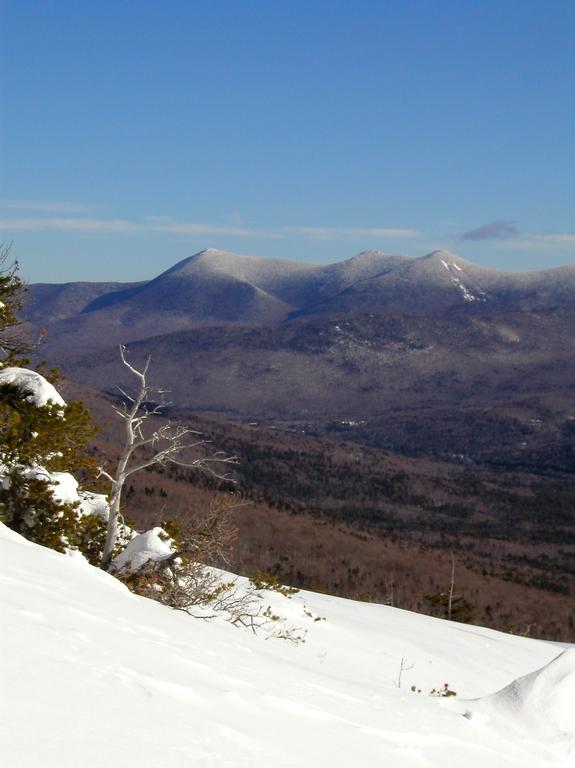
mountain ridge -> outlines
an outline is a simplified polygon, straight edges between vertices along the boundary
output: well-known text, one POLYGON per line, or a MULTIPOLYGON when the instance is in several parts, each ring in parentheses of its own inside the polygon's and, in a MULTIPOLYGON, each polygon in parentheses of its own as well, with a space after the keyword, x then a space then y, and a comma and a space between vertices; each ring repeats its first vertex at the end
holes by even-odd
POLYGON ((179 262, 150 280, 133 283, 30 284, 26 301, 25 317, 34 322, 49 323, 79 314, 110 311, 118 313, 126 333, 137 324, 137 316, 142 310, 187 315, 187 322, 159 324, 159 333, 211 323, 265 324, 303 315, 330 314, 363 311, 408 314, 440 314, 469 304, 506 303, 508 309, 542 308, 575 300, 575 265, 530 272, 513 272, 479 266, 446 250, 437 250, 417 258, 368 250, 346 260, 325 265, 240 255, 208 247, 179 262), (230 306, 222 313, 222 302, 230 306))
POLYGON ((575 455, 572 450, 573 386, 575 371, 575 266, 530 273, 511 273, 478 266, 442 249, 416 259, 369 250, 338 264, 304 266, 288 261, 274 262, 213 250, 200 252, 146 283, 51 286, 30 286, 28 319, 47 328, 38 356, 57 364, 76 381, 105 390, 116 384, 129 385, 116 351, 119 343, 127 344, 137 360, 152 353, 157 383, 172 386, 175 406, 228 414, 233 418, 287 424, 287 428, 342 431, 341 424, 354 423, 350 437, 378 447, 451 459, 529 466, 530 470, 575 473, 575 455))

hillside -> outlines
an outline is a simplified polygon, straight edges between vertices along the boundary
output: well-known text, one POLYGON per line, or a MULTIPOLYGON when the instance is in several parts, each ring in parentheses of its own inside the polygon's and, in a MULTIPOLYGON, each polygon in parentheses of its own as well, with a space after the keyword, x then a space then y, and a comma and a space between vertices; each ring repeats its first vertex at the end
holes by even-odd
POLYGON ((447 750, 451 760, 473 768, 497 757, 497 766, 569 766, 575 750, 575 650, 424 617, 387 607, 366 605, 305 592, 288 599, 274 593, 263 593, 262 600, 308 633, 302 646, 247 633, 220 621, 206 623, 131 594, 112 577, 81 562, 31 544, 0 525, 1 575, 9 588, 3 592, 0 665, 3 691, 1 714, 3 734, 0 749, 3 762, 20 768, 136 765, 142 768, 181 766, 182 761, 204 766, 303 768, 320 765, 407 766, 416 761, 431 766, 444 766, 447 750), (425 695, 447 683, 458 696, 446 699, 425 695))
MULTIPOLYGON (((410 458, 338 439, 239 423, 174 409, 168 415, 200 431, 212 441, 212 448, 239 458, 232 487, 182 467, 160 467, 133 476, 126 490, 125 514, 142 531, 172 517, 183 523, 207 510, 222 488, 233 493, 237 507, 233 520, 240 534, 232 559, 233 570, 248 576, 260 571, 272 572, 287 584, 444 616, 446 607, 434 604, 432 597, 445 592, 450 581, 451 557, 455 557, 457 590, 463 601, 465 621, 532 636, 572 641, 574 637, 575 488, 568 480, 515 472, 494 472, 472 466, 410 458)), ((119 451, 121 423, 112 410, 112 399, 68 383, 63 390, 67 399, 83 398, 99 426, 96 446, 98 461, 110 466, 119 451)))
POLYGON ((324 433, 347 431, 346 438, 407 453, 536 471, 572 472, 573 382, 575 378, 575 267, 528 273, 511 273, 480 267, 442 250, 417 259, 368 251, 344 262, 323 266, 240 256, 210 249, 189 257, 149 282, 106 291, 104 285, 29 286, 28 318, 48 331, 38 355, 60 365, 73 379, 104 391, 126 381, 117 353, 117 343, 128 343, 134 360, 142 360, 152 353, 155 371, 162 370, 162 385, 169 385, 174 403, 181 407, 226 414, 232 418, 324 433))
MULTIPOLYGON (((250 506, 240 516, 241 537, 234 566, 245 573, 269 569, 291 584, 384 602, 392 600, 398 606, 441 614, 429 597, 446 589, 451 553, 456 555, 460 589, 478 623, 555 639, 573 638, 574 470, 575 312, 570 304, 572 268, 521 275, 485 269, 443 251, 416 259, 367 251, 342 263, 318 266, 240 256, 210 249, 186 259, 147 283, 101 290, 78 312, 78 292, 73 285, 49 288, 58 295, 58 317, 49 322, 50 304, 46 302, 47 338, 38 355, 58 363, 74 380, 111 394, 132 384, 119 360, 115 342, 136 337, 129 345, 129 355, 137 364, 152 355, 151 379, 169 390, 174 415, 206 429, 223 449, 240 456, 239 487, 250 506), (65 318, 65 293, 71 292, 70 314, 65 318)), ((150 473, 135 482, 128 499, 128 513, 141 526, 155 523, 162 510, 184 519, 194 504, 206 505, 213 489, 188 476, 150 473)), ((99 447, 113 456, 119 437, 111 432, 99 447)), ((48 288, 31 286, 32 298, 48 288)))
MULTIPOLYGON (((150 353, 153 359, 152 376, 156 384, 169 387, 171 401, 183 408, 226 414, 230 418, 322 434, 341 434, 348 439, 403 452, 413 456, 428 455, 438 459, 567 472, 573 472, 572 434, 573 404, 572 383, 575 379, 575 312, 566 310, 550 315, 500 315, 494 318, 428 318, 355 315, 340 319, 317 318, 294 321, 275 327, 204 328, 150 338, 129 344, 132 359, 142 363, 150 353)), ((117 348, 79 351, 64 344, 60 349, 48 344, 41 352, 74 379, 103 391, 113 391, 116 385, 127 386, 129 376, 119 363, 117 348)))

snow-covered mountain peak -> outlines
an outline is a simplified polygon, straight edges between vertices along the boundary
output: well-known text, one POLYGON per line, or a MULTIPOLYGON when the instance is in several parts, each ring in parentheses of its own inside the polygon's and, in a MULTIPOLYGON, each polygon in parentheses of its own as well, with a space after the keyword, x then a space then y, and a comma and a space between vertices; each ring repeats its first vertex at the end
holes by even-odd
POLYGON ((211 247, 207 247, 209 248, 204 249, 196 254, 195 253, 196 256, 203 255, 216 255, 223 254, 227 253, 227 252, 217 248, 211 247))
POLYGON ((467 267, 476 268, 476 265, 464 259, 457 254, 444 249, 437 249, 418 260, 423 263, 431 263, 448 267, 455 267, 461 270, 467 267))
POLYGON ((426 255, 421 258, 426 259, 440 258, 448 259, 456 259, 460 258, 458 255, 446 249, 435 249, 435 250, 426 255))
POLYGON ((374 278, 393 271, 414 260, 410 257, 397 254, 387 254, 378 250, 366 250, 345 261, 335 263, 323 268, 324 274, 338 275, 338 279, 342 281, 342 287, 364 280, 374 278))
POLYGON ((406 264, 406 272, 411 276, 421 276, 428 280, 430 279, 442 282, 452 274, 461 274, 469 270, 473 271, 475 267, 471 262, 468 262, 457 255, 446 250, 435 250, 427 255, 411 260, 406 264))
POLYGON ((388 265, 397 265, 412 261, 414 258, 401 254, 391 254, 378 250, 365 250, 341 264, 361 264, 365 266, 370 264, 387 266, 388 265))
POLYGON ((207 248, 178 263, 162 275, 179 276, 184 277, 200 273, 215 272, 225 274, 232 278, 249 281, 255 285, 259 285, 272 276, 285 276, 309 271, 318 268, 308 263, 268 258, 257 256, 242 255, 213 248, 207 248))
POLYGON ((191 271, 195 271, 199 268, 204 269, 217 268, 223 264, 230 266, 242 260, 256 257, 246 257, 233 253, 214 248, 206 248, 179 262, 163 274, 177 275, 184 276, 191 271))
POLYGON ((376 249, 369 249, 360 252, 351 259, 352 261, 357 260, 371 258, 385 257, 386 255, 384 252, 376 249))
MULTIPOLYGON (((461 301, 468 303, 483 302, 487 300, 487 294, 484 288, 483 281, 484 276, 489 274, 489 270, 483 270, 472 263, 447 250, 439 249, 419 258, 411 260, 404 265, 397 273, 400 281, 402 292, 408 286, 425 291, 443 292, 447 305, 457 304, 461 301)), ((391 280, 393 281, 396 275, 392 273, 391 280)), ((437 306, 438 300, 436 296, 435 302, 437 306)))

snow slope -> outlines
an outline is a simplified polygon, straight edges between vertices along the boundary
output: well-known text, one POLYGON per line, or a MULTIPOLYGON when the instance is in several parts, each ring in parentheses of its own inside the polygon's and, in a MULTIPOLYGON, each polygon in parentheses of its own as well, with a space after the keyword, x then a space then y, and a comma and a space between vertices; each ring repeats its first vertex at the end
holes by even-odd
POLYGON ((305 592, 289 598, 266 592, 274 610, 308 631, 305 644, 297 646, 256 636, 218 621, 203 622, 131 594, 117 580, 81 561, 35 546, 0 525, 1 630, 0 671, 0 763, 15 768, 105 768, 170 768, 174 766, 244 768, 366 768, 386 766, 517 766, 575 766, 575 666, 573 649, 539 675, 521 680, 497 696, 492 694, 553 661, 566 648, 479 628, 440 621, 396 609, 305 592), (459 696, 441 700, 424 694, 446 682, 459 696), (397 685, 402 657, 405 666, 400 689, 397 685), (533 705, 533 690, 539 703, 548 700, 549 707, 533 705), (423 694, 409 691, 414 684, 423 694))

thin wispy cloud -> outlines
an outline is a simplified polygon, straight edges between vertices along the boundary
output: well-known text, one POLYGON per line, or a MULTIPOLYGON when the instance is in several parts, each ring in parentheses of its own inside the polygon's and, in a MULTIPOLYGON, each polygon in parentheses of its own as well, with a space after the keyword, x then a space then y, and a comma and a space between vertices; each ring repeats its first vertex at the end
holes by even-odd
POLYGON ((42 213, 84 213, 90 210, 90 206, 78 203, 62 202, 53 202, 29 200, 4 200, 0 199, 0 210, 12 210, 42 213))
POLYGON ((281 233, 271 230, 256 229, 240 226, 221 225, 215 224, 216 225, 192 222, 175 222, 171 223, 160 223, 152 225, 153 231, 176 234, 186 236, 213 236, 267 239, 277 239, 282 237, 281 233))
POLYGON ((420 236, 418 231, 410 229, 396 228, 381 228, 383 227, 369 228, 337 227, 336 228, 326 227, 288 227, 285 231, 292 235, 301 236, 308 238, 321 240, 332 239, 365 238, 375 237, 382 238, 412 238, 420 236))
MULTIPOLYGON (((142 234, 162 234, 193 238, 234 238, 272 240, 297 239, 308 241, 387 239, 405 239, 422 238, 421 233, 414 229, 385 227, 358 227, 288 226, 270 229, 249 227, 241 223, 212 223, 181 221, 169 216, 156 216, 150 215, 138 220, 123 218, 98 218, 74 216, 28 216, 0 218, 0 232, 10 236, 19 232, 50 232, 75 233, 95 236, 100 235, 134 236, 142 234)), ((495 247, 529 251, 571 250, 575 248, 575 232, 520 234, 511 222, 496 221, 465 233, 459 238, 469 241, 485 242, 492 241, 495 247)))
POLYGON ((497 220, 481 226, 477 228, 466 231, 461 236, 462 240, 481 241, 497 239, 505 239, 517 236, 519 234, 518 231, 512 222, 504 220, 497 220))
POLYGON ((521 237, 515 238, 509 241, 508 245, 515 250, 524 250, 528 251, 539 250, 556 250, 558 249, 575 250, 575 233, 557 233, 529 234, 521 237))
POLYGON ((135 233, 146 228, 124 219, 102 219, 80 218, 14 218, 0 220, 0 231, 45 231, 111 233, 126 234, 135 233))
POLYGON ((263 239, 276 239, 299 238, 307 240, 317 240, 365 238, 410 238, 417 237, 419 233, 411 229, 378 227, 370 228, 289 226, 273 229, 253 228, 238 224, 213 224, 197 222, 180 221, 166 216, 148 216, 141 220, 68 217, 28 217, 0 219, 0 231, 16 232, 21 231, 33 232, 42 231, 78 232, 98 234, 120 234, 131 235, 141 233, 162 233, 193 237, 209 236, 263 239))

